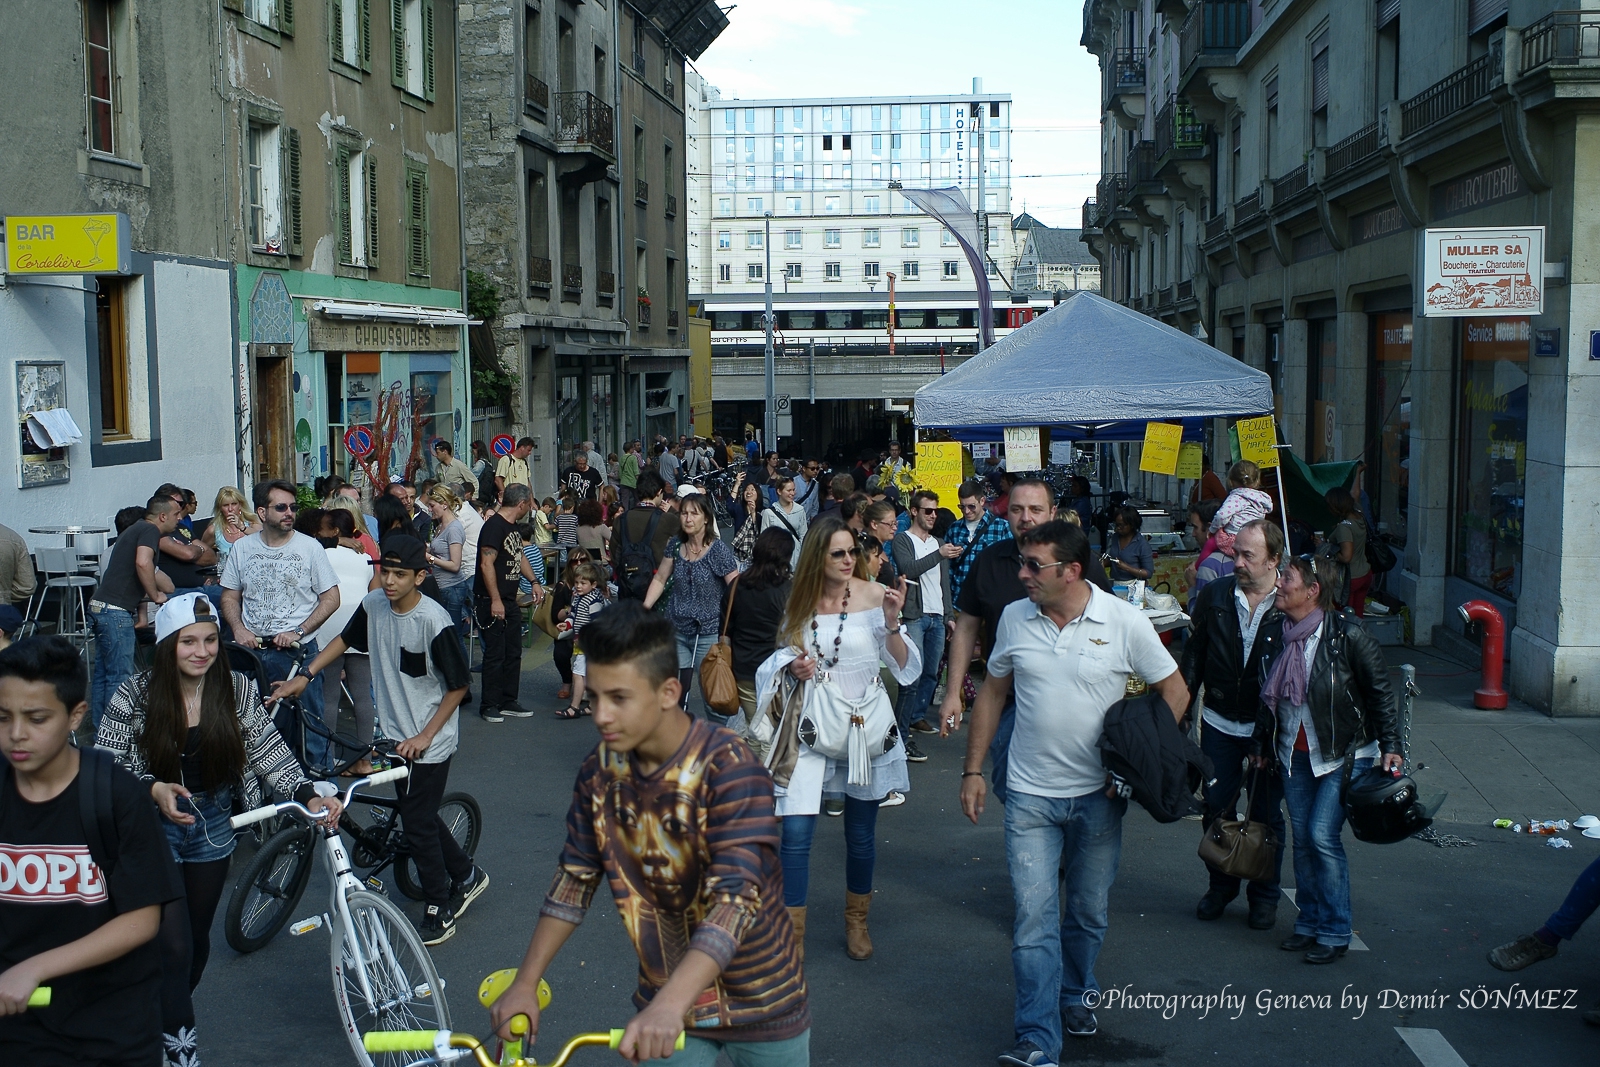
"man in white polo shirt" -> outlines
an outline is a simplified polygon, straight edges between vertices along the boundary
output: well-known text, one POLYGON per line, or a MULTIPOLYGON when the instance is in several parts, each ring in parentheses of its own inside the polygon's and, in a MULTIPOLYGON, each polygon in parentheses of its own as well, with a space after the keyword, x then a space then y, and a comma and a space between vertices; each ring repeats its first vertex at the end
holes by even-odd
POLYGON ((1094 1007, 1100 992, 1092 969, 1106 932, 1108 895, 1118 867, 1125 800, 1109 793, 1097 746, 1107 709, 1123 697, 1129 674, 1138 673, 1181 719, 1190 697, 1175 663, 1140 610, 1082 580, 1090 559, 1089 542, 1080 527, 1056 520, 1019 534, 1019 577, 1029 596, 1002 611, 986 679, 974 708, 961 787, 962 810, 976 824, 987 794, 981 766, 1006 700, 1015 687, 1016 715, 1006 786, 1005 825, 1009 871, 1015 898, 1013 965, 1016 990, 1014 1025, 1016 1046, 998 1061, 1023 1067, 1055 1067, 1063 1032, 1086 1038, 1097 1031, 1094 1007))

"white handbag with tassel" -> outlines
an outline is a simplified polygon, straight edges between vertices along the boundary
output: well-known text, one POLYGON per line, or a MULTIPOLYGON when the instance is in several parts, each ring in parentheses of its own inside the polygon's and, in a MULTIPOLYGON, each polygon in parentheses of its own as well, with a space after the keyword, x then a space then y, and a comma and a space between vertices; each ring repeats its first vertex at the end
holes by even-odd
POLYGON ((799 739, 821 756, 848 762, 848 785, 870 787, 872 779, 871 758, 892 750, 899 741, 899 732, 892 705, 881 679, 875 677, 864 694, 856 699, 847 698, 825 673, 819 672, 810 684, 798 728, 799 739))

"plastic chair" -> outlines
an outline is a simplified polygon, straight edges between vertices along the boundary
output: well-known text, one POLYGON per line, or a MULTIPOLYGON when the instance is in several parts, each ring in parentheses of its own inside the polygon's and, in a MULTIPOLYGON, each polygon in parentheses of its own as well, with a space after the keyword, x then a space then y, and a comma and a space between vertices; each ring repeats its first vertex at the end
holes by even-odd
POLYGON ((29 620, 37 623, 50 590, 56 590, 58 596, 57 635, 66 637, 82 648, 92 634, 87 618, 89 593, 99 584, 95 577, 81 574, 82 562, 75 548, 41 548, 37 551, 38 571, 46 579, 29 620))
POLYGON ((106 556, 109 541, 105 533, 81 533, 76 536, 73 548, 78 558, 80 572, 99 574, 106 556))

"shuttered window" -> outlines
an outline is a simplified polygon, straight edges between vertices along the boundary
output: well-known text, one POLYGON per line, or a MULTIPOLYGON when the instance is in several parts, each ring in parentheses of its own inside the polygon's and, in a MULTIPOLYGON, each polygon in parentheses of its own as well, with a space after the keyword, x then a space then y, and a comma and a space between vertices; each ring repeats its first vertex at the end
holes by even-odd
POLYGON ((337 195, 338 219, 338 254, 340 263, 349 265, 354 263, 354 250, 352 236, 352 193, 350 175, 351 150, 343 145, 335 148, 335 180, 337 195))
POLYGON ((1383 29, 1400 17, 1401 0, 1377 0, 1375 11, 1375 24, 1377 29, 1383 29))
POLYGON ((392 81, 394 85, 428 101, 435 100, 435 59, 434 0, 389 0, 392 49, 392 81))
POLYGON ((1311 108, 1313 112, 1326 111, 1329 100, 1329 42, 1327 30, 1312 41, 1311 108))
POLYGON ((366 155, 365 177, 365 186, 366 206, 365 214, 367 249, 365 253, 368 268, 376 268, 379 264, 378 254, 379 249, 378 205, 376 163, 368 151, 366 155))
POLYGON ((301 170, 301 145, 298 130, 290 128, 287 134, 287 227, 289 242, 289 253, 294 256, 303 255, 302 187, 301 170))
POLYGON ((430 219, 427 172, 419 168, 408 168, 406 180, 407 210, 407 258, 406 271, 409 278, 428 278, 431 269, 430 219))
POLYGON ((1491 23, 1507 15, 1510 0, 1469 0, 1468 9, 1468 28, 1469 34, 1477 33, 1491 23))
POLYGON ((1265 105, 1268 110, 1276 109, 1278 105, 1278 78, 1275 76, 1266 83, 1264 92, 1265 100, 1265 105))
POLYGON ((278 23, 277 28, 282 35, 293 37, 295 30, 295 0, 278 0, 278 23))

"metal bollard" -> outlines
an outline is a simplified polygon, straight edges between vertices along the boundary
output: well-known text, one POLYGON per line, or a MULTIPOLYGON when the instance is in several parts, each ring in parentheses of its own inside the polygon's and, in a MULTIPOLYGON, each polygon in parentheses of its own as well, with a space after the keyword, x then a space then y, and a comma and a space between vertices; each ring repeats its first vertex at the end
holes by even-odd
POLYGON ((1399 706, 1399 730, 1402 748, 1403 772, 1408 775, 1412 773, 1412 765, 1409 755, 1413 699, 1423 694, 1416 682, 1416 668, 1411 664, 1407 663, 1400 666, 1402 677, 1402 693, 1399 706))

